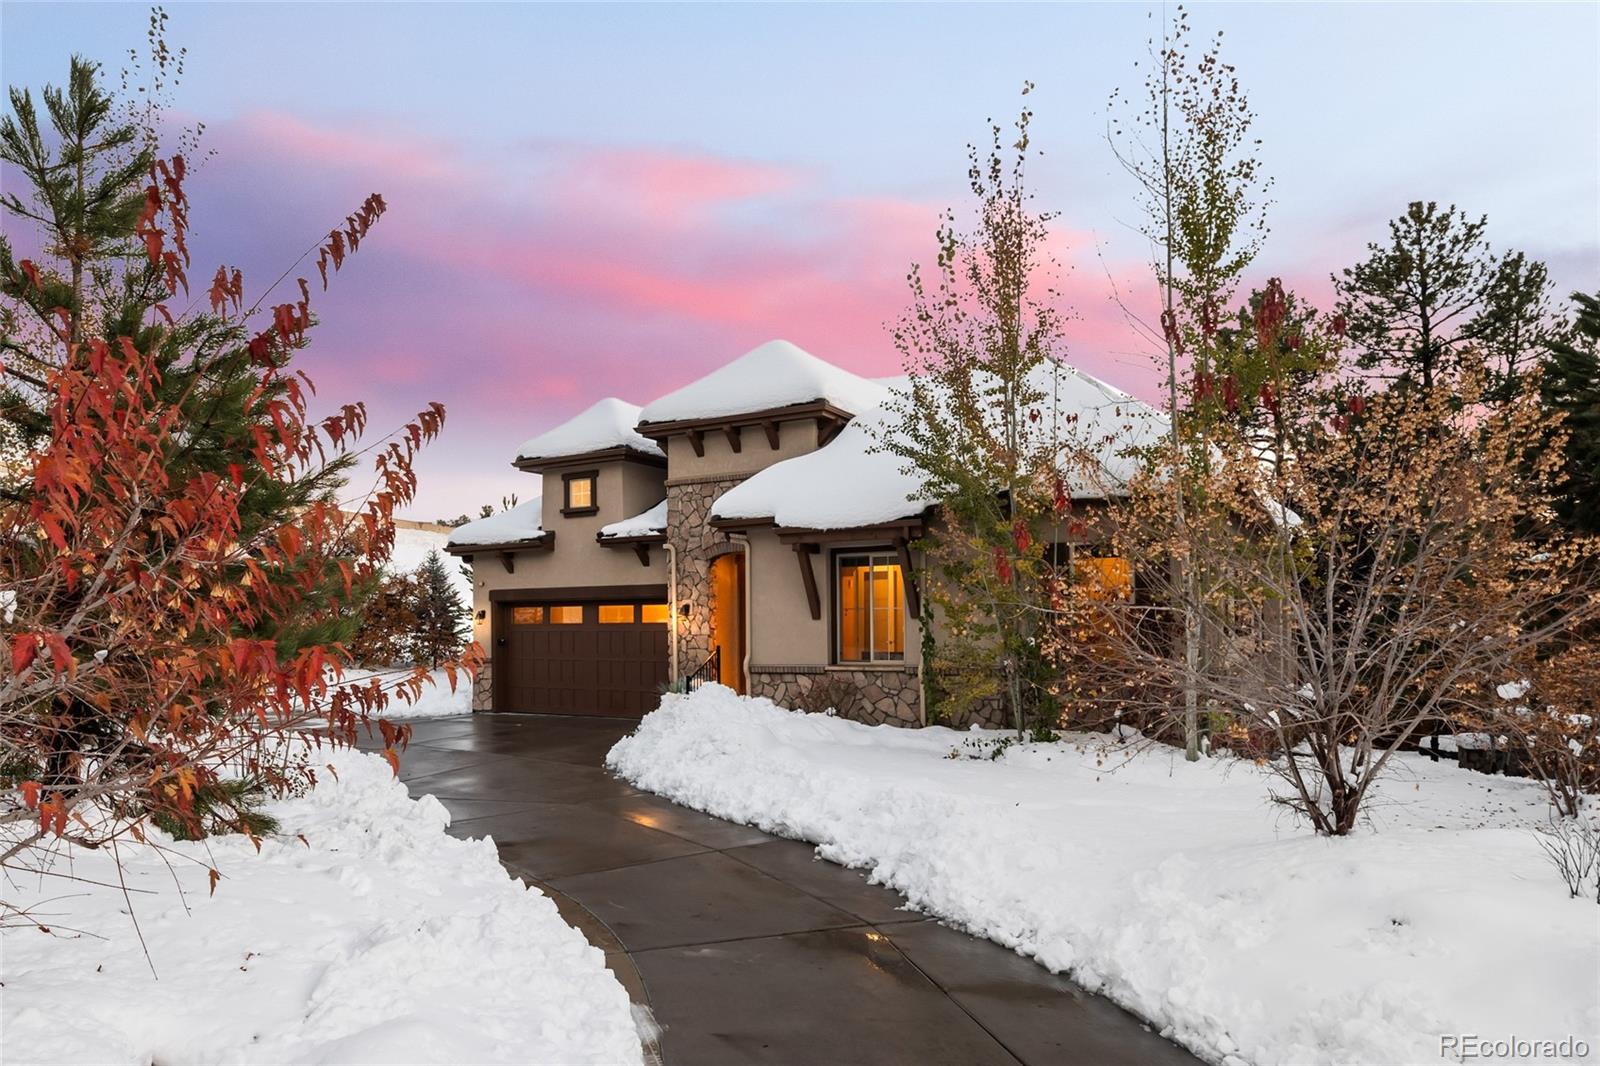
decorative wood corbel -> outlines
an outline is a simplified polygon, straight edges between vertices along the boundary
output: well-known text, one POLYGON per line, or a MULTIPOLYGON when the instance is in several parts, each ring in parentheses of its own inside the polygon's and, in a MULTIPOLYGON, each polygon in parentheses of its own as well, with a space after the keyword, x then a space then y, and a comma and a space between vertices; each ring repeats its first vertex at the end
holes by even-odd
POLYGON ((818 551, 818 545, 813 543, 795 543, 794 547, 811 616, 815 620, 821 620, 821 608, 820 595, 810 556, 818 551))

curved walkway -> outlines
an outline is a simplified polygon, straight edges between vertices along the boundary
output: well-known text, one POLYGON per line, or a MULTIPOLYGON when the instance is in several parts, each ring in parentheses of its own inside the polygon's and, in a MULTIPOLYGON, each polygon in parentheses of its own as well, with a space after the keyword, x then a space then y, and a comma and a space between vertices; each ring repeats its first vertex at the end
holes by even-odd
POLYGON ((664 1032, 653 1052, 671 1066, 731 1064, 1095 1064, 1192 1064, 1197 1061, 1109 1002, 988 941, 975 939, 904 910, 900 895, 866 882, 862 874, 815 859, 811 846, 710 817, 631 788, 603 770, 604 754, 634 723, 578 718, 481 714, 416 723, 401 774, 414 795, 434 794, 451 810, 455 836, 492 836, 508 868, 553 896, 565 917, 599 947, 635 1002, 649 1006, 664 1032))

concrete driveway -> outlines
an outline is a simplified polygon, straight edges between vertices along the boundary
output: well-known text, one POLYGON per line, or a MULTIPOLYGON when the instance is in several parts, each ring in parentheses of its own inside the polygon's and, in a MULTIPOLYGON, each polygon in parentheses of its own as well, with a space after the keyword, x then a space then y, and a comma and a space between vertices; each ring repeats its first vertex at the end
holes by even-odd
POLYGON ((731 1064, 1094 1064, 1193 1064, 1198 1060, 1151 1032, 1131 1014, 997 945, 956 932, 904 909, 898 894, 867 883, 861 874, 813 858, 812 847, 704 815, 631 788, 603 770, 603 755, 634 723, 568 717, 480 715, 415 723, 413 744, 402 760, 402 777, 414 795, 433 794, 453 813, 453 835, 494 838, 506 867, 551 895, 569 921, 599 947, 636 1002, 648 1005, 664 1031, 653 1052, 671 1066, 731 1064))

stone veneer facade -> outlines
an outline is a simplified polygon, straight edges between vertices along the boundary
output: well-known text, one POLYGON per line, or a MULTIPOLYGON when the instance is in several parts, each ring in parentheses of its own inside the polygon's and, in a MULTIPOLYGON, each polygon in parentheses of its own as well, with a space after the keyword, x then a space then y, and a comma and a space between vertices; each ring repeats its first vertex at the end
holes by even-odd
POLYGON ((471 707, 472 711, 488 711, 493 709, 492 702, 492 680, 493 662, 491 658, 483 662, 473 680, 471 707))
POLYGON ((914 667, 895 669, 867 669, 770 666, 751 665, 750 695, 767 697, 781 706, 817 712, 831 709, 841 717, 873 725, 885 723, 902 726, 922 725, 920 679, 914 667))
POLYGON ((730 537, 708 524, 712 506, 718 498, 746 477, 721 477, 689 478, 667 482, 668 514, 666 536, 676 551, 676 596, 678 605, 689 604, 689 612, 677 619, 677 676, 686 676, 698 668, 710 654, 712 585, 709 572, 711 561, 731 546, 730 537))

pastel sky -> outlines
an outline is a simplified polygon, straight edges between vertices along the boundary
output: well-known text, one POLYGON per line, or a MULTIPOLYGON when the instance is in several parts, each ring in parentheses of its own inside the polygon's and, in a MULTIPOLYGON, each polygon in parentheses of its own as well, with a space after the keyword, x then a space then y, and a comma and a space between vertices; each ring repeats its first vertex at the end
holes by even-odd
MULTIPOLYGON (((508 465, 519 442, 608 394, 642 403, 775 336, 868 375, 898 371, 885 326, 904 308, 907 265, 931 258, 937 211, 964 204, 965 144, 1016 112, 1021 82, 1034 80, 1035 142, 1047 155, 1031 172, 1041 206, 1058 211, 1072 362, 1148 397, 1155 394, 1151 355, 1110 301, 1114 282, 1133 306, 1154 304, 1131 188, 1105 144, 1106 99, 1115 87, 1136 88, 1145 42, 1162 9, 1143 4, 725 6, 171 4, 170 40, 188 48, 188 71, 174 101, 183 118, 203 121, 213 156, 193 179, 196 275, 225 260, 243 267, 253 296, 369 192, 382 192, 391 210, 316 308, 322 323, 304 362, 327 402, 366 398, 376 427, 396 424, 431 399, 448 405, 448 428, 418 466, 423 485, 411 518, 450 516, 533 486, 508 465)), ((1353 262, 1409 199, 1438 199, 1489 216, 1491 241, 1545 259, 1562 291, 1600 286, 1600 90, 1596 62, 1600 7, 1592 4, 1281 4, 1195 4, 1199 34, 1222 31, 1253 103, 1272 187, 1271 237, 1250 281, 1277 275, 1318 302, 1327 298, 1329 273, 1353 262)), ((113 74, 144 40, 144 5, 0 3, 0 73, 11 86, 61 82, 72 51, 103 61, 113 74)))

